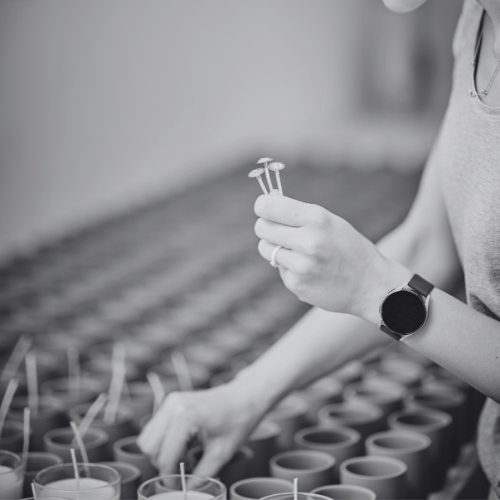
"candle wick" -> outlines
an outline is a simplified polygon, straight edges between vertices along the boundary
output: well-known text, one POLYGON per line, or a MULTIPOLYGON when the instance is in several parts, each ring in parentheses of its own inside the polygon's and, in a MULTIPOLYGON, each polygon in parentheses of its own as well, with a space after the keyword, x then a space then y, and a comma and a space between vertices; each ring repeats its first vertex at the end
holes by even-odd
POLYGON ((18 386, 18 379, 11 379, 8 385, 1 404, 0 407, 0 436, 1 438, 2 431, 7 414, 10 408, 11 403, 18 386))
POLYGON ((171 356, 172 363, 177 377, 181 392, 186 392, 193 391, 193 385, 188 365, 184 356, 180 351, 174 351, 171 356))
POLYGON ((298 478, 294 478, 293 487, 294 500, 298 500, 298 478))
POLYGON ((30 434, 30 408, 25 406, 24 411, 23 440, 22 461, 25 468, 26 468, 28 459, 29 444, 30 434))
POLYGON ((76 482, 77 499, 78 497, 79 499, 79 495, 78 493, 80 490, 80 479, 76 458, 75 450, 72 447, 70 450, 71 454, 74 471, 76 482))
POLYGON ((36 492, 34 483, 32 481, 31 486, 31 487, 33 495, 34 500, 38 500, 36 492))
POLYGON ((36 356, 32 353, 28 353, 26 356, 25 361, 27 377, 28 395, 28 405, 33 414, 37 415, 38 411, 39 401, 38 386, 37 369, 37 365, 36 356))
POLYGON ((154 405, 153 414, 158 411, 165 397, 165 390, 157 373, 155 372, 147 372, 147 378, 149 383, 153 391, 154 397, 154 405))
POLYGON ((180 463, 181 478, 182 488, 183 492, 184 500, 186 500, 187 496, 187 489, 185 473, 185 467, 183 462, 180 463))

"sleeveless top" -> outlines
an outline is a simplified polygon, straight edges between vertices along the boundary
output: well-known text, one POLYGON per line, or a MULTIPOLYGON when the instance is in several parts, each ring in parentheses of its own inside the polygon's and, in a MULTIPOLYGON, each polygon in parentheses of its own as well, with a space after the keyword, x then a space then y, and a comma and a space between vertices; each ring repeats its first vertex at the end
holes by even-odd
MULTIPOLYGON (((495 319, 500 320, 500 109, 487 106, 477 97, 469 96, 470 90, 475 88, 472 61, 474 57, 477 36, 483 11, 481 5, 475 0, 465 0, 463 11, 454 37, 453 50, 455 61, 452 92, 440 133, 428 162, 436 162, 440 172, 440 183, 458 253, 464 270, 468 304, 478 311, 495 319)), ((500 405, 488 398, 481 414, 478 433, 478 453, 481 464, 491 484, 490 498, 500 498, 500 405)), ((497 338, 500 345, 500 324, 497 338)))

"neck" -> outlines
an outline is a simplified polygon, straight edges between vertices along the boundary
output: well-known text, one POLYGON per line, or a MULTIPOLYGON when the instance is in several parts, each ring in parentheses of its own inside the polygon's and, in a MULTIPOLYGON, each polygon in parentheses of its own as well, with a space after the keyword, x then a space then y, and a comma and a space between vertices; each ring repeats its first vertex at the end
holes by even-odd
POLYGON ((484 8, 488 17, 490 18, 493 25, 495 42, 494 40, 494 52, 496 57, 500 60, 500 0, 477 0, 480 5, 484 8))

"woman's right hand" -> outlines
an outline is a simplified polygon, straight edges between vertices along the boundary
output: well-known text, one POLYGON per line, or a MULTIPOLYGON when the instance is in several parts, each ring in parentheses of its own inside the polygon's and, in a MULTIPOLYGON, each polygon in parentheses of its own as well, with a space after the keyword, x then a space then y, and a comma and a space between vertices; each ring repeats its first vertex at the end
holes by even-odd
POLYGON ((243 390, 236 380, 211 389, 192 392, 175 392, 168 395, 158 411, 148 423, 139 437, 137 442, 142 452, 149 456, 163 474, 177 473, 178 464, 186 450, 187 444, 193 436, 197 435, 204 445, 204 454, 193 473, 207 477, 214 477, 222 466, 231 458, 237 449, 257 424, 266 410, 255 403, 249 395, 249 390, 243 390))

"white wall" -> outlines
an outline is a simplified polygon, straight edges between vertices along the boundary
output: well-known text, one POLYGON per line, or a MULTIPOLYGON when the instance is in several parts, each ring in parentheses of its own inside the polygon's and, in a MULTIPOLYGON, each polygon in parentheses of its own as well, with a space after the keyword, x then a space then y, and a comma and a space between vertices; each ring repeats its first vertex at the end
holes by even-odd
POLYGON ((244 176, 251 166, 237 163, 249 151, 264 155, 298 155, 314 132, 341 125, 352 111, 360 84, 357 69, 361 27, 370 23, 370 10, 383 8, 373 0, 1 0, 0 5, 0 253, 17 244, 38 239, 155 192, 176 189, 218 169, 239 167, 244 176))

